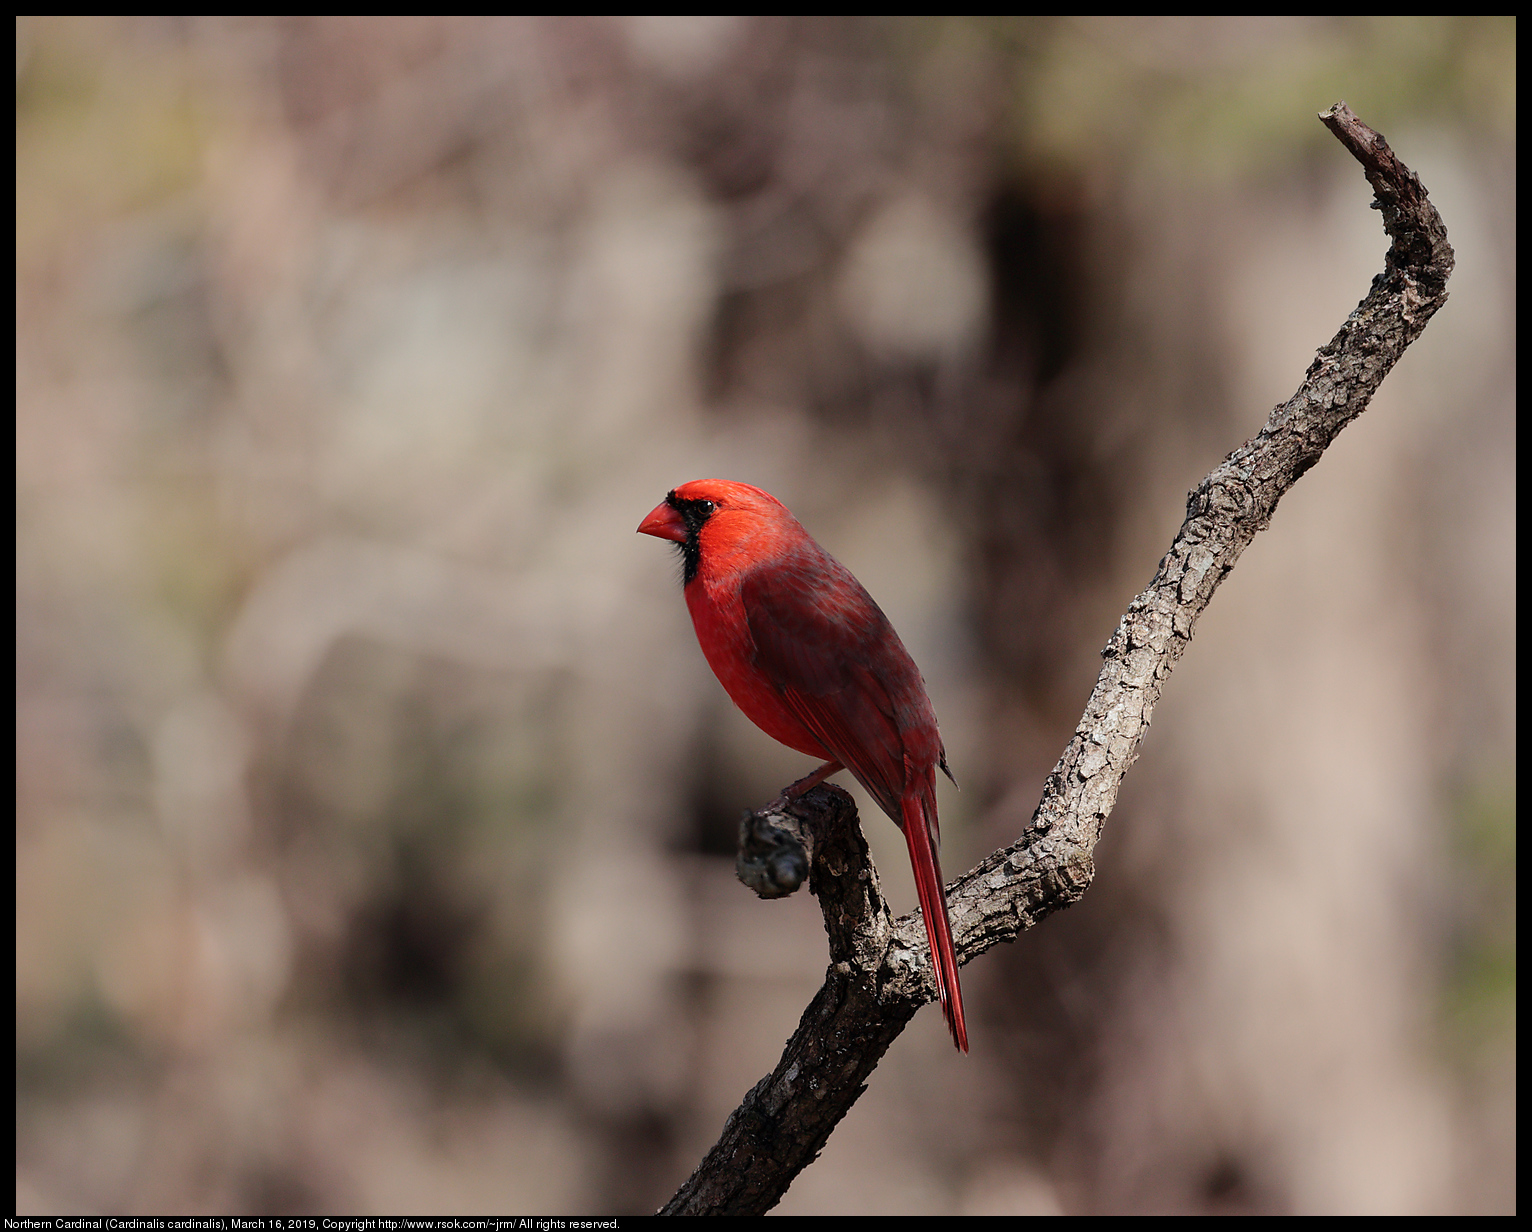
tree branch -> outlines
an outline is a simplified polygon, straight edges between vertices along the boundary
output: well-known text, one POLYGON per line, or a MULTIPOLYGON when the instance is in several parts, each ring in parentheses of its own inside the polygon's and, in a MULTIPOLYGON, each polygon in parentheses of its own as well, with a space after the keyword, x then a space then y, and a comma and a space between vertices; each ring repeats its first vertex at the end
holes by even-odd
MULTIPOLYGON (((1320 349, 1293 398, 1275 408, 1261 432, 1226 458, 1189 493, 1186 518, 1150 585, 1134 599, 1102 652, 1104 664, 1073 737, 1051 774, 1030 824, 1016 842, 988 857, 948 889, 948 900, 959 961, 966 962, 1079 899, 1094 877, 1092 854, 1169 674, 1190 642, 1195 623, 1250 541, 1267 525, 1281 498, 1368 403, 1387 373, 1447 298, 1445 286, 1455 260, 1443 225, 1417 176, 1341 101, 1319 117, 1362 165, 1392 241, 1382 273, 1333 339, 1320 349)), ((817 1155, 894 1038, 935 992, 919 913, 891 921, 849 796, 837 788, 817 787, 791 807, 792 816, 754 814, 749 826, 776 866, 801 874, 802 862, 780 852, 806 846, 811 889, 820 899, 830 940, 831 966, 774 1071, 750 1090, 699 1167, 660 1213, 760 1214, 774 1206, 793 1179, 817 1155)), ((742 880, 748 862, 742 837, 742 880)))

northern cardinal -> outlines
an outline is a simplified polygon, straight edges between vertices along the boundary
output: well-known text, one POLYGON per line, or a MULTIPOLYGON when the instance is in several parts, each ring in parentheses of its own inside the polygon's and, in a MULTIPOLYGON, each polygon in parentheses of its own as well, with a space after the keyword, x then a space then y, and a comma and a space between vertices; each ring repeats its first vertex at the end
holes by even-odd
POLYGON ((932 707, 920 673, 886 616, 850 572, 820 547, 780 502, 759 487, 711 478, 678 486, 640 524, 637 531, 676 542, 682 555, 684 593, 702 651, 725 690, 748 718, 776 740, 825 763, 785 792, 794 797, 843 768, 849 769, 906 836, 931 954, 940 1004, 957 1048, 968 1051, 958 972, 937 852, 939 837, 935 784, 937 767, 950 776, 932 707))

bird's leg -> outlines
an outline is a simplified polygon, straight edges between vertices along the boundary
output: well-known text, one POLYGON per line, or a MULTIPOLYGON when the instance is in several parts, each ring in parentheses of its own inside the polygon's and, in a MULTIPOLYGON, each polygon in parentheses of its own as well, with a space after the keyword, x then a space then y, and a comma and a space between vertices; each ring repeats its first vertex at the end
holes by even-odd
POLYGON ((790 803, 826 779, 844 768, 843 763, 831 760, 825 763, 813 772, 790 785, 782 793, 782 797, 790 803))
POLYGON ((843 764, 832 760, 821 765, 818 769, 787 787, 761 811, 782 811, 792 802, 827 778, 843 769, 843 764))

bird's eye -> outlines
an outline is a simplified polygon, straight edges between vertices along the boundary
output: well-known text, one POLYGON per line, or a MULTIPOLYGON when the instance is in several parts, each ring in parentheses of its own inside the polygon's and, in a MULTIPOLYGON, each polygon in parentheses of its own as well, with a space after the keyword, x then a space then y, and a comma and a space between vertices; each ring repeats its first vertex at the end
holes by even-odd
POLYGON ((705 515, 711 515, 716 509, 715 503, 710 500, 702 500, 700 503, 701 512, 705 515))

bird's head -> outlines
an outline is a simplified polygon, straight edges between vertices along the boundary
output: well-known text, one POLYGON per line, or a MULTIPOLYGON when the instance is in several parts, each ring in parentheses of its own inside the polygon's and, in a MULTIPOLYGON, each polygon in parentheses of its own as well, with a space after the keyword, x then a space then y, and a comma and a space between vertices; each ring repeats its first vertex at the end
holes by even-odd
POLYGON ((726 480, 707 479, 688 482, 672 490, 639 525, 637 531, 676 542, 683 557, 683 583, 691 583, 706 557, 710 569, 717 571, 736 567, 735 562, 757 558, 774 543, 805 534, 787 509, 774 496, 752 485, 726 480))

